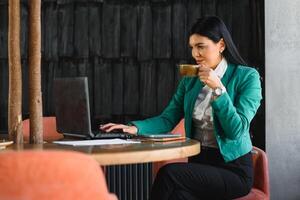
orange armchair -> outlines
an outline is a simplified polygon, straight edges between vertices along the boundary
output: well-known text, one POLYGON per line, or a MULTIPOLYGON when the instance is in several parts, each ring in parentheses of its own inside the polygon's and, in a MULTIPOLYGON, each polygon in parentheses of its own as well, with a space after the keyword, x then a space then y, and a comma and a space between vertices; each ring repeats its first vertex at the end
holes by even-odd
MULTIPOLYGON (((63 135, 57 132, 56 129, 56 117, 43 117, 43 140, 48 141, 48 142, 51 141, 58 140, 63 138, 63 135)), ((30 129, 30 123, 29 119, 27 119, 23 121, 23 133, 24 141, 29 141, 30 129)))
MULTIPOLYGON (((257 147, 253 147, 252 155, 253 157, 254 177, 254 181, 253 186, 249 194, 243 197, 236 199, 237 200, 269 200, 270 198, 269 183, 269 179, 268 160, 265 152, 257 147)), ((157 162, 153 164, 153 177, 154 179, 159 169, 166 164, 170 163, 179 162, 187 162, 187 158, 185 159, 178 159, 167 161, 157 162)), ((181 133, 179 134, 185 135, 184 123, 184 120, 181 120, 177 126, 173 129, 172 133, 181 133)))
POLYGON ((236 199, 237 200, 268 200, 270 199, 269 182, 269 178, 268 161, 266 153, 262 150, 256 147, 253 147, 252 155, 253 155, 254 178, 254 181, 253 186, 249 194, 243 197, 236 199))
MULTIPOLYGON (((153 163, 152 174, 153 172, 153 179, 154 179, 157 173, 161 167, 169 163, 182 162, 187 162, 188 160, 188 158, 183 158, 179 159, 174 159, 166 161, 162 161, 153 163)), ((180 135, 185 136, 184 121, 184 119, 183 118, 171 132, 175 134, 182 134, 180 135)))
POLYGON ((17 152, 13 151, 9 152, 0 153, 0 189, 1 199, 5 200, 16 199, 23 199, 38 200, 42 199, 53 200, 61 199, 70 200, 88 200, 92 199, 107 200, 117 200, 117 198, 114 194, 110 194, 108 191, 103 173, 97 162, 88 156, 81 153, 64 151, 23 151, 17 152))

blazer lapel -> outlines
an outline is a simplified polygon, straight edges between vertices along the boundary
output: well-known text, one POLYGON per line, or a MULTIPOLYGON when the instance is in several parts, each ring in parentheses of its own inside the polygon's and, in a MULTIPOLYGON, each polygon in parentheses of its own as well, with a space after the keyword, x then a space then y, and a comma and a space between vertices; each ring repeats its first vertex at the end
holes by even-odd
POLYGON ((188 96, 189 94, 188 100, 189 98, 189 102, 191 103, 192 108, 193 108, 198 95, 199 95, 199 93, 202 89, 204 86, 203 82, 200 81, 198 77, 196 78, 194 79, 196 79, 194 85, 191 90, 190 89, 188 96))
POLYGON ((225 73, 221 80, 222 83, 226 88, 228 84, 235 70, 234 71, 235 67, 233 64, 230 63, 229 62, 225 73))
POLYGON ((192 84, 191 85, 191 89, 186 93, 185 98, 185 117, 186 135, 187 137, 191 137, 191 132, 192 116, 193 110, 197 97, 202 89, 204 85, 199 79, 198 77, 195 77, 192 84))

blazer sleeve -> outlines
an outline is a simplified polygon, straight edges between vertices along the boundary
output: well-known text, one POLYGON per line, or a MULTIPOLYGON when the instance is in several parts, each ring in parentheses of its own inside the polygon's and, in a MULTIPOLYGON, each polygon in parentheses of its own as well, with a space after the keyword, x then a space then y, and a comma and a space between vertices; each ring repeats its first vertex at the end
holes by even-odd
POLYGON ((143 120, 137 121, 132 121, 131 124, 135 125, 138 129, 138 134, 142 135, 145 134, 156 134, 168 132, 172 130, 183 117, 184 115, 184 109, 183 107, 185 91, 185 78, 182 78, 182 79, 179 84, 176 91, 168 105, 159 116, 154 117, 143 120))
POLYGON ((225 137, 229 139, 235 139, 241 136, 245 132, 249 133, 250 123, 259 108, 261 99, 262 99, 260 78, 259 73, 255 69, 251 69, 248 73, 243 73, 243 81, 241 81, 237 87, 237 93, 234 102, 234 104, 227 93, 222 94, 222 95, 212 102, 212 106, 214 114, 217 118, 222 128, 225 137))

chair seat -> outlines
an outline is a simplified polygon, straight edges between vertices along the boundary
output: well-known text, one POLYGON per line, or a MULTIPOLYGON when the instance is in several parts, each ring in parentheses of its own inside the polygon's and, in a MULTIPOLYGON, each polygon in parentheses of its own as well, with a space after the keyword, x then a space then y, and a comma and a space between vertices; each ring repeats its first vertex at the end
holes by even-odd
POLYGON ((252 188, 249 194, 243 197, 238 198, 234 200, 268 200, 268 198, 266 194, 260 190, 255 188, 252 188))

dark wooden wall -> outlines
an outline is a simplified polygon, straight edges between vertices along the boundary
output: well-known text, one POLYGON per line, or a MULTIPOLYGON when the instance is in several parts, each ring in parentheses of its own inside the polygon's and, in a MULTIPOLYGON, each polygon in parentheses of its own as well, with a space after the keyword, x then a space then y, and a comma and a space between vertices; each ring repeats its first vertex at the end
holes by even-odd
MULTIPOLYGON (((160 113, 170 99, 180 78, 177 71, 176 63, 185 62, 192 62, 187 43, 187 33, 195 19, 205 15, 217 15, 225 21, 243 57, 248 61, 249 65, 255 66, 259 70, 263 81, 264 73, 264 2, 259 0, 105 0, 44 0, 42 4, 42 82, 44 115, 55 115, 52 103, 52 85, 54 77, 88 76, 89 80, 90 97, 92 113, 95 125, 102 122, 111 121, 126 122, 133 119, 139 119, 149 117, 160 113)), ((5 133, 7 129, 8 65, 7 45, 8 15, 7 0, 0 0, 0 130, 5 133)), ((22 0, 21 45, 23 76, 23 118, 28 118, 28 68, 27 64, 28 30, 28 12, 27 1, 22 0)), ((264 104, 263 104, 252 124, 252 130, 254 137, 254 144, 264 148, 264 104)))

